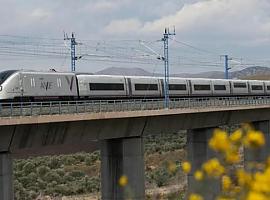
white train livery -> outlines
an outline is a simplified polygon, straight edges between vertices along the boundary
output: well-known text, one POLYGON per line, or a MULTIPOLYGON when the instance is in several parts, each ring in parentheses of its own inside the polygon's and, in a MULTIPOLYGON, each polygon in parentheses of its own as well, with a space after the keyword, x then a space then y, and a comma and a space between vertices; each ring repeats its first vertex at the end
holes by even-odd
MULTIPOLYGON (((62 100, 85 99, 105 99, 128 98, 160 98, 164 96, 164 79, 160 77, 132 76, 123 76, 97 75, 82 73, 46 72, 17 70, 8 70, 0 73, 0 101, 25 101, 48 100, 62 100)), ((261 95, 270 95, 270 81, 244 80, 207 79, 191 78, 181 78, 171 77, 169 85, 169 93, 171 97, 185 97, 208 96, 238 96, 261 95)))

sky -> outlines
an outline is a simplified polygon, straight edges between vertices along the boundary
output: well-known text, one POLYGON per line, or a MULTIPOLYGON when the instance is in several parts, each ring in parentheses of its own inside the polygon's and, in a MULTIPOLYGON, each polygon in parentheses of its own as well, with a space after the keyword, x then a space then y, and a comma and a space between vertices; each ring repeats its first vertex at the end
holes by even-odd
MULTIPOLYGON (((82 42, 82 48, 86 48, 88 53, 98 51, 93 47, 103 41, 103 56, 110 54, 119 56, 119 46, 126 53, 124 56, 136 54, 130 50, 152 53, 152 58, 162 53, 162 44, 160 40, 163 36, 164 28, 169 26, 171 31, 175 25, 176 34, 170 41, 171 73, 189 72, 193 73, 214 70, 223 70, 222 63, 223 59, 220 55, 229 54, 233 59, 230 64, 236 67, 232 70, 240 69, 246 63, 247 65, 256 64, 266 66, 270 65, 269 59, 270 45, 270 0, 146 0, 46 0, 0 0, 1 5, 0 10, 0 40, 10 40, 10 36, 27 36, 27 42, 31 42, 33 38, 50 38, 58 38, 63 44, 67 46, 62 40, 64 32, 68 33, 75 32, 77 40, 82 42), (199 49, 190 48, 182 44, 183 43, 199 49), (142 45, 139 40, 147 41, 142 45)), ((66 56, 58 58, 49 58, 0 55, 0 71, 9 68, 44 69, 52 67, 62 70, 69 70, 70 66, 69 58, 66 56)), ((140 67, 150 71, 163 71, 162 63, 153 64, 110 62, 96 62, 89 59, 77 61, 77 70, 93 72, 108 67, 140 67)))

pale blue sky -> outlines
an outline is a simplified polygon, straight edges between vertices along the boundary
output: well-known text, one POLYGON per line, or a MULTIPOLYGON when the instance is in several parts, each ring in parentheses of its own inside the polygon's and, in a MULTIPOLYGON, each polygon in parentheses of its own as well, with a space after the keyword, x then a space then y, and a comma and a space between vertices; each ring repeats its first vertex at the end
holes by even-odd
MULTIPOLYGON (((226 53, 238 58, 243 58, 243 62, 268 64, 270 48, 270 0, 264 0, 142 0, 45 0, 0 0, 1 5, 0 10, 0 35, 19 35, 33 37, 63 38, 63 31, 69 32, 75 31, 77 38, 84 40, 121 40, 125 39, 153 41, 161 38, 165 26, 176 26, 176 40, 184 42, 210 51, 217 55, 200 55, 185 48, 178 48, 176 43, 172 42, 173 56, 188 57, 198 61, 221 62, 218 55, 226 53)), ((4 58, 0 55, 2 62, 0 66, 1 70, 9 67, 20 68, 43 69, 51 65, 64 70, 65 66, 69 67, 69 58, 53 59, 38 59, 18 58, 14 59, 4 58)), ((77 64, 81 71, 94 71, 113 66, 142 67, 150 71, 162 71, 162 65, 154 67, 149 65, 132 65, 113 63, 104 63, 100 62, 96 64, 89 61, 81 61, 77 64)), ((171 72, 192 72, 212 70, 222 70, 222 68, 187 66, 178 64, 178 66, 172 66, 171 72)), ((188 61, 179 59, 184 63, 188 61)))

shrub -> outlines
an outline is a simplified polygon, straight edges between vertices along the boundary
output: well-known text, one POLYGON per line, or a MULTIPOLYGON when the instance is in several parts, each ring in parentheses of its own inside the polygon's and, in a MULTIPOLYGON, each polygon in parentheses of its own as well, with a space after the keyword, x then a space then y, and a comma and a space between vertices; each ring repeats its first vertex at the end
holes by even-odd
POLYGON ((59 159, 55 156, 51 157, 49 160, 48 167, 51 169, 56 169, 60 167, 61 166, 61 162, 60 159, 59 159))
POLYGON ((71 156, 65 156, 63 159, 63 164, 67 165, 71 165, 75 164, 75 158, 74 158, 71 156))
POLYGON ((158 169, 153 171, 148 178, 150 178, 155 182, 158 187, 159 187, 163 186, 167 184, 171 176, 170 175, 168 171, 165 167, 160 167, 162 168, 158 168, 158 169))
POLYGON ((83 176, 85 176, 84 172, 77 170, 75 170, 71 172, 70 171, 69 175, 75 178, 85 177, 83 176))
POLYGON ((26 175, 27 175, 32 172, 35 171, 35 165, 33 163, 29 161, 30 162, 26 162, 23 167, 22 170, 25 176, 26 175))
POLYGON ((37 168, 37 173, 39 176, 39 177, 43 178, 50 170, 50 168, 46 166, 41 166, 37 168))
POLYGON ((47 182, 51 182, 55 181, 57 183, 61 183, 63 179, 57 172, 53 171, 49 171, 44 177, 44 180, 47 182))

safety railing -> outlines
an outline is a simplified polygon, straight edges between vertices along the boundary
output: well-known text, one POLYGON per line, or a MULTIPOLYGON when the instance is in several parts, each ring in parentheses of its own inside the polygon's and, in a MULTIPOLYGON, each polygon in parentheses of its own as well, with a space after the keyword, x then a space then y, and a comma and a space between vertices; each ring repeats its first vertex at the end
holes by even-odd
MULTIPOLYGON (((22 102, 0 103, 0 117, 26 116, 45 115, 88 113, 113 112, 131 111, 148 110, 157 110, 164 109, 164 99, 124 99, 122 100, 91 100, 69 101, 61 101, 39 102, 22 102)), ((171 98, 169 104, 169 109, 190 109, 194 108, 197 109, 209 107, 216 108, 243 106, 270 105, 270 96, 252 96, 248 97, 207 97, 185 98, 171 98)))

